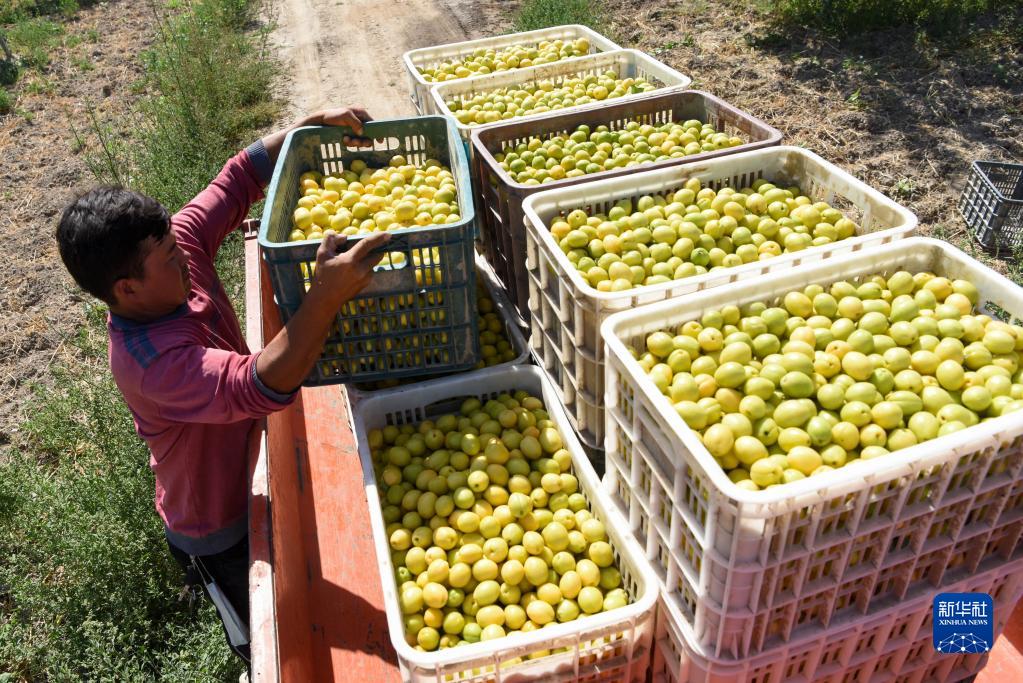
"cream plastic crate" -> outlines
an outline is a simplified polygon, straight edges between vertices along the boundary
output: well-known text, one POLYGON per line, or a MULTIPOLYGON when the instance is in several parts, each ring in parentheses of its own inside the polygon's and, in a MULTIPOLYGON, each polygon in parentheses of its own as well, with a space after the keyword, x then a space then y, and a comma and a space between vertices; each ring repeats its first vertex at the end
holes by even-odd
POLYGON ((610 501, 574 437, 552 389, 536 367, 516 366, 504 369, 492 369, 384 392, 359 403, 353 418, 363 472, 390 634, 405 682, 502 683, 516 681, 608 681, 631 683, 647 680, 655 625, 656 577, 623 518, 610 501), (368 430, 390 424, 416 423, 435 415, 457 410, 461 401, 468 397, 488 398, 521 389, 541 397, 573 458, 573 470, 595 516, 604 522, 625 586, 633 602, 625 607, 537 631, 435 652, 421 652, 409 646, 405 640, 393 570, 368 443, 368 430), (510 661, 543 650, 565 648, 569 651, 519 663, 510 661))
POLYGON ((699 645, 690 627, 670 602, 658 601, 658 624, 652 679, 655 683, 829 683, 877 682, 935 683, 939 681, 961 681, 978 672, 987 661, 987 654, 943 654, 935 651, 932 640, 933 598, 939 592, 979 592, 991 594, 994 602, 994 632, 996 637, 1002 632, 1017 602, 1023 594, 1023 560, 1018 559, 1010 564, 992 568, 936 591, 929 591, 878 613, 845 621, 740 662, 722 661, 699 645))
MULTIPOLYGON (((464 371, 466 373, 504 368, 516 365, 529 364, 530 354, 528 342, 523 332, 526 326, 508 299, 503 286, 483 256, 475 254, 477 281, 483 283, 503 324, 505 335, 517 355, 514 359, 491 367, 464 371)), ((359 383, 348 385, 347 390, 351 401, 362 400, 383 391, 388 391, 396 388, 378 389, 360 388, 359 383)), ((428 381, 439 377, 424 377, 419 381, 428 381)))
POLYGON ((531 349, 558 384, 569 415, 586 443, 603 444, 604 347, 599 332, 601 324, 611 313, 716 287, 734 286, 740 281, 867 248, 887 244, 912 234, 918 219, 909 211, 817 155, 802 148, 782 146, 731 155, 690 165, 646 172, 538 193, 524 202, 531 330, 531 349), (675 281, 618 292, 598 292, 576 270, 551 235, 548 226, 559 214, 578 208, 605 212, 618 200, 680 189, 689 178, 698 178, 705 186, 741 188, 760 178, 798 185, 809 197, 829 202, 859 224, 858 235, 839 242, 675 281))
POLYGON ((863 612, 903 598, 917 586, 941 584, 974 570, 988 554, 1006 560, 1018 545, 1023 520, 1023 488, 1018 480, 1023 466, 1023 414, 1010 414, 898 452, 898 456, 856 462, 828 473, 764 491, 751 492, 736 487, 626 350, 651 332, 699 318, 704 310, 759 301, 772 303, 791 290, 902 270, 929 271, 974 282, 985 307, 995 305, 1019 319, 1023 314, 1023 290, 946 243, 924 238, 909 238, 880 249, 865 251, 759 278, 754 287, 717 289, 611 316, 601 328, 607 347, 607 437, 605 486, 626 512, 671 598, 691 620, 697 639, 717 656, 744 657, 790 637, 791 628, 826 626, 842 613, 863 612), (770 632, 775 622, 789 624, 780 635, 770 632))
MULTIPOLYGON (((433 101, 433 111, 439 114, 454 117, 446 101, 456 100, 497 89, 549 80, 557 83, 569 78, 614 71, 621 77, 644 77, 656 86, 658 93, 670 90, 683 90, 691 83, 691 79, 640 51, 621 49, 507 72, 501 72, 470 79, 434 84, 431 94, 433 101)), ((568 113, 600 107, 607 103, 614 103, 650 95, 652 91, 623 97, 534 114, 540 116, 550 113, 568 113)), ((469 145, 471 131, 486 124, 470 126, 453 119, 456 127, 464 142, 469 145)), ((519 121, 530 117, 526 116, 510 120, 519 121)), ((508 121, 503 120, 490 125, 497 125, 508 121)))
MULTIPOLYGON (((477 49, 500 49, 518 45, 535 45, 542 41, 555 40, 573 40, 584 37, 590 41, 590 54, 622 49, 618 45, 602 35, 585 26, 579 25, 565 25, 553 27, 417 49, 404 52, 403 59, 409 80, 411 99, 418 112, 424 115, 435 112, 434 103, 429 90, 438 83, 425 81, 419 69, 454 59, 460 59, 470 55, 477 49)), ((482 76, 471 76, 464 79, 457 79, 459 83, 482 76)))

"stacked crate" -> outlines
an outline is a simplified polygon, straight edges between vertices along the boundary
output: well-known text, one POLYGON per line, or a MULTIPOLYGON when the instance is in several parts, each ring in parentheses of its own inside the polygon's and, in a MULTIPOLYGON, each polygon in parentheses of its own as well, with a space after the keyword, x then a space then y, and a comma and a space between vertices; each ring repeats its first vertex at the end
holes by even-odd
POLYGON ((725 287, 734 295, 756 290, 757 279, 769 273, 786 270, 797 264, 825 260, 836 255, 888 244, 910 235, 918 222, 911 212, 806 149, 781 146, 731 154, 692 165, 685 164, 566 187, 530 196, 524 203, 532 350, 558 387, 583 442, 598 449, 604 445, 605 412, 604 408, 605 376, 604 343, 600 331, 603 321, 613 313, 664 300, 685 297, 702 290, 725 287), (852 238, 661 284, 635 287, 621 292, 598 292, 575 268, 549 232, 552 221, 574 209, 605 212, 618 201, 677 191, 691 178, 715 190, 725 187, 741 188, 760 178, 785 185, 797 185, 812 199, 828 202, 857 222, 859 233, 852 238))
POLYGON ((608 355, 606 487, 628 518, 661 580, 663 602, 655 668, 686 681, 753 680, 770 683, 794 680, 876 680, 937 680, 935 672, 955 669, 975 673, 984 659, 936 656, 930 642, 931 601, 938 592, 987 591, 996 596, 996 626, 1000 628, 1023 591, 1023 418, 1013 412, 876 459, 854 461, 838 469, 765 490, 751 492, 734 484, 628 352, 654 331, 700 319, 704 311, 757 302, 774 305, 788 292, 844 280, 855 282, 876 274, 931 272, 972 282, 979 291, 981 312, 1005 312, 1017 322, 1023 318, 1023 290, 944 242, 912 237, 880 249, 865 250, 750 280, 754 287, 712 289, 611 316, 602 328, 608 355), (863 679, 842 677, 863 670, 863 679))
POLYGON ((484 252, 498 274, 509 286, 509 297, 526 320, 530 317, 530 290, 526 264, 526 233, 523 203, 527 198, 540 192, 593 183, 632 174, 638 171, 697 164, 721 156, 778 145, 781 139, 780 132, 708 93, 697 91, 673 91, 622 102, 611 102, 599 108, 570 113, 558 113, 472 130, 472 162, 476 188, 476 204, 480 209, 478 218, 484 252), (616 131, 633 121, 654 126, 694 119, 711 124, 720 132, 741 137, 745 142, 739 146, 641 165, 613 169, 536 185, 520 183, 497 161, 497 157, 506 149, 535 137, 543 138, 555 135, 568 135, 584 124, 592 130, 603 124, 616 131))
POLYGON ((1008 415, 902 450, 898 458, 874 458, 766 491, 745 491, 731 481, 626 350, 650 332, 698 318, 706 309, 774 299, 793 289, 903 270, 967 278, 978 287, 985 307, 1023 317, 1023 291, 945 244, 909 237, 917 225, 912 213, 813 153, 779 145, 779 132, 707 93, 684 90, 690 79, 639 52, 626 50, 580 26, 559 28, 409 52, 405 57, 417 109, 447 116, 470 167, 478 246, 511 305, 529 326, 528 347, 538 368, 518 366, 435 380, 361 400, 355 418, 360 438, 371 427, 423 419, 433 403, 521 388, 540 393, 566 438, 587 497, 608 499, 609 508, 598 507, 625 567, 634 609, 601 620, 549 630, 555 645, 566 650, 525 664, 518 659, 551 644, 529 634, 441 653, 419 653, 405 647, 368 448, 360 443, 392 634, 405 675, 415 680, 511 680, 517 676, 563 680, 679 681, 691 683, 823 681, 831 682, 960 680, 983 666, 983 654, 938 655, 931 644, 931 601, 937 592, 989 592, 996 600, 996 635, 1023 591, 1023 419, 1008 415), (574 209, 603 213, 620 200, 678 190, 691 178, 712 189, 749 187, 757 179, 799 188, 814 200, 827 202, 858 223, 855 237, 678 280, 616 292, 600 292, 582 276, 550 233, 551 222, 574 209), (536 184, 519 183, 501 163, 501 155, 522 142, 604 125, 616 132, 632 121, 654 126, 693 118, 746 141, 740 146, 536 184), (650 78, 658 91, 482 125, 458 123, 450 105, 487 90, 606 72, 650 78), (430 84, 419 70, 430 63, 552 37, 587 37, 592 53, 548 64, 430 84), (597 488, 587 459, 607 474, 597 488))

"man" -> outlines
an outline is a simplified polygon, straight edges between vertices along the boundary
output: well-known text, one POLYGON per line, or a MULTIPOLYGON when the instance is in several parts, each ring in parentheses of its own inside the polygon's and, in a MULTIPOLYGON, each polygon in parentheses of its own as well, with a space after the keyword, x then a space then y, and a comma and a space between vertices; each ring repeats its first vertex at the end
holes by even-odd
MULTIPOLYGON (((246 346, 237 317, 214 269, 214 258, 224 238, 243 223, 253 203, 261 199, 289 128, 263 138, 232 158, 209 186, 173 216, 153 198, 121 188, 99 187, 77 198, 64 211, 57 230, 58 249, 69 272, 82 288, 108 304, 109 359, 114 379, 134 417, 137 432, 149 446, 156 483, 155 501, 172 555, 193 578, 201 579, 222 618, 231 648, 248 662, 247 435, 257 420, 289 404, 320 353, 337 311, 368 284, 379 256, 372 253, 390 238, 385 232, 368 236, 343 253, 338 253, 347 239, 328 230, 317 252, 314 279, 298 312, 264 349, 252 355, 246 346)), ((346 107, 314 113, 294 125, 347 125, 359 136, 370 117, 361 107, 346 107)), ((359 146, 369 143, 359 137, 347 137, 346 143, 359 146)))

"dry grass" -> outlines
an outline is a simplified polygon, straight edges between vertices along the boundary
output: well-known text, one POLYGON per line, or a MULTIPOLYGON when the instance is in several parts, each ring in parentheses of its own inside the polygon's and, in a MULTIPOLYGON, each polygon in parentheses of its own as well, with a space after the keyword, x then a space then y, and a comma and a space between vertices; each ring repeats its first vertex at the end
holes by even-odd
MULTIPOLYGON (((895 29, 841 41, 810 30, 784 31, 777 29, 767 14, 737 0, 670 5, 652 0, 632 0, 629 11, 618 14, 629 18, 611 27, 623 46, 643 49, 694 79, 694 84, 759 117, 784 132, 784 143, 807 147, 910 208, 920 219, 921 231, 972 249, 967 229, 955 207, 973 159, 1020 160, 1023 156, 1023 57, 1022 7, 1016 6, 1011 16, 981 18, 961 33, 936 40, 908 29, 895 29)), ((1014 267, 1000 260, 995 267, 1020 279, 1014 267)))

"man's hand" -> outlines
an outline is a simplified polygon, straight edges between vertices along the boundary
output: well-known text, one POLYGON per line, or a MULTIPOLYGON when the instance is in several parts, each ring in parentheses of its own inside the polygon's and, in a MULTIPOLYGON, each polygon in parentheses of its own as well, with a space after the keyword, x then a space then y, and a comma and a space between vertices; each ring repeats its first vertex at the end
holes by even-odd
POLYGON ((272 165, 275 165, 286 136, 290 131, 300 127, 317 125, 340 126, 346 126, 352 129, 355 135, 346 135, 343 139, 344 144, 350 147, 372 147, 372 140, 361 136, 364 129, 363 124, 373 120, 364 107, 357 105, 351 105, 321 110, 303 118, 290 127, 266 136, 262 140, 272 165))
POLYGON ((339 253, 348 240, 346 236, 337 234, 331 230, 327 230, 316 255, 316 266, 310 291, 315 288, 331 302, 337 301, 344 304, 364 289, 371 281, 373 268, 381 259, 381 255, 373 252, 390 240, 390 234, 385 232, 375 232, 359 239, 351 249, 339 253))
POLYGON ((363 123, 373 120, 364 107, 356 105, 329 109, 316 113, 313 117, 319 117, 321 125, 338 126, 346 126, 352 129, 356 136, 345 136, 343 140, 346 145, 357 147, 372 147, 372 141, 362 137, 363 123))

